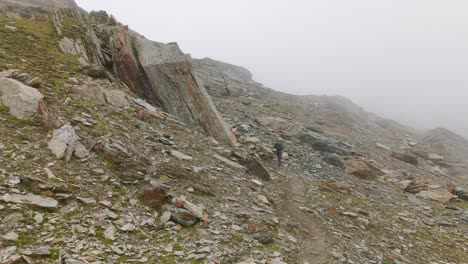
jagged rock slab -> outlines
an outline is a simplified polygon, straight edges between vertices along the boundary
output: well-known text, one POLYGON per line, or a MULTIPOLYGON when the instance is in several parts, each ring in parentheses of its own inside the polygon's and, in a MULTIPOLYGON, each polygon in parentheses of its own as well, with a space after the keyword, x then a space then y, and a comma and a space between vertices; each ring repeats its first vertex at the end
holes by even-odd
POLYGON ((7 203, 11 203, 22 204, 32 205, 47 209, 58 209, 58 203, 55 199, 32 194, 7 194, 3 195, 2 200, 7 203))
POLYGON ((223 157, 219 155, 215 154, 212 155, 212 156, 217 159, 228 165, 233 168, 240 169, 245 169, 245 167, 241 165, 240 164, 223 157))
POLYGON ((271 180, 271 176, 267 169, 256 159, 251 157, 249 159, 248 157, 246 164, 245 164, 248 170, 254 175, 258 177, 263 180, 267 181, 271 180))
POLYGON ((418 165, 419 163, 417 157, 403 153, 395 152, 392 153, 392 157, 393 157, 406 163, 414 165, 418 165))
POLYGON ((334 153, 340 155, 347 156, 351 156, 355 154, 355 152, 349 145, 339 141, 324 136, 314 132, 307 132, 309 133, 300 134, 298 137, 300 141, 306 144, 319 151, 330 153, 334 153))
POLYGON ((36 89, 25 85, 13 79, 5 78, 0 78, 0 103, 9 107, 10 114, 18 118, 24 118, 31 117, 37 114, 38 107, 44 96, 36 89))
MULTIPOLYGON (((94 42, 102 54, 101 43, 106 43, 111 49, 111 60, 114 72, 132 91, 169 113, 177 117, 184 123, 200 125, 204 130, 217 139, 231 143, 235 143, 235 137, 216 109, 203 84, 193 70, 191 58, 183 53, 176 43, 165 44, 151 41, 120 25, 116 27, 104 27, 105 24, 119 25, 114 20, 102 13, 93 13, 96 20, 104 23, 100 36, 108 36, 108 39, 98 39, 94 42)), ((103 64, 111 63, 104 58, 103 64)))
POLYGON ((61 159, 65 158, 66 162, 70 160, 73 154, 79 158, 83 158, 88 156, 89 154, 86 148, 78 141, 79 139, 75 132, 74 128, 68 124, 63 126, 55 132, 53 138, 48 142, 48 147, 56 157, 57 159, 61 159))

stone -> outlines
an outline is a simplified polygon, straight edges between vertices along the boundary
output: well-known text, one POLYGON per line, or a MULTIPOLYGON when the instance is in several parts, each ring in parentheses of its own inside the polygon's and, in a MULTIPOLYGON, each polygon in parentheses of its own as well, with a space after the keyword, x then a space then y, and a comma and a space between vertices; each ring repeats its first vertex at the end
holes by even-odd
POLYGON ((164 223, 168 222, 171 218, 171 212, 170 212, 167 211, 163 213, 160 219, 161 222, 164 223))
POLYGON ((56 130, 51 140, 49 141, 48 146, 57 159, 61 159, 65 158, 66 161, 69 161, 76 149, 78 142, 78 137, 75 132, 74 128, 68 124, 61 127, 60 129, 56 130))
POLYGON ((260 143, 260 139, 256 137, 248 137, 244 139, 244 142, 248 143, 252 143, 257 144, 255 143, 260 143))
POLYGON ((245 171, 245 167, 241 165, 240 164, 223 157, 217 154, 213 154, 212 156, 217 159, 221 161, 231 167, 237 169, 244 169, 245 171))
POLYGON ((13 26, 5 25, 5 28, 10 30, 14 32, 18 31, 17 30, 17 28, 13 26))
POLYGON ((104 89, 104 92, 106 100, 109 104, 115 107, 124 108, 129 107, 130 105, 129 101, 127 100, 127 96, 125 93, 125 92, 118 90, 112 90, 104 89))
POLYGON ((419 163, 417 157, 410 155, 402 153, 394 152, 392 153, 392 157, 393 157, 406 163, 414 165, 418 165, 419 163))
POLYGON ((261 187, 264 185, 261 181, 254 179, 250 180, 258 186, 261 187))
POLYGON ((192 161, 193 159, 193 157, 186 155, 180 152, 175 150, 172 150, 171 149, 170 154, 180 160, 192 161))
POLYGON ((44 220, 44 218, 42 214, 38 213, 34 216, 35 223, 37 224, 41 224, 44 220))
POLYGON ((417 196, 422 197, 422 198, 432 200, 441 203, 446 204, 456 197, 456 196, 448 192, 444 191, 422 191, 418 193, 417 196))
POLYGON ((77 197, 76 199, 83 203, 87 205, 96 205, 97 203, 97 201, 93 198, 89 198, 77 197))
POLYGON ((13 79, 6 78, 0 77, 0 103, 8 107, 9 109, 9 113, 15 117, 20 118, 28 118, 32 117, 37 114, 38 108, 40 103, 44 97, 37 89, 27 86, 13 79))
POLYGON ((263 195, 258 195, 257 198, 263 203, 269 205, 270 203, 267 197, 263 195))
POLYGON ((44 170, 46 173, 48 177, 48 179, 56 179, 56 177, 53 173, 49 168, 44 168, 44 170))
POLYGON ((434 153, 429 153, 428 155, 428 159, 430 160, 437 161, 444 160, 444 157, 434 153))
MULTIPOLYGON (((121 80, 133 91, 138 94, 142 94, 154 104, 159 106, 167 112, 175 116, 181 121, 187 124, 198 125, 210 135, 218 140, 233 144, 237 141, 235 137, 217 110, 201 81, 193 70, 191 58, 183 53, 175 42, 166 44, 151 41, 132 31, 122 27, 111 32, 107 41, 112 50, 112 60, 116 76, 121 80)), ((101 64, 107 64, 103 60, 101 64)))
POLYGON ((176 209, 176 211, 172 213, 171 214, 171 219, 172 221, 181 225, 185 227, 189 227, 193 225, 198 222, 198 218, 191 213, 190 211, 183 209, 176 209))
POLYGON ((272 232, 270 231, 260 231, 262 232, 258 232, 253 235, 253 238, 259 242, 263 244, 269 244, 274 242, 274 236, 272 232))
POLYGON ((166 189, 160 186, 157 186, 150 190, 148 190, 141 192, 138 196, 141 201, 145 204, 149 206, 154 208, 158 208, 164 204, 166 199, 166 189))
POLYGON ((380 143, 376 143, 376 146, 380 148, 388 151, 392 151, 390 147, 386 145, 380 143))
POLYGON ((44 82, 40 77, 35 77, 31 79, 26 82, 27 85, 32 87, 34 88, 38 88, 42 87, 42 86, 44 82))
POLYGON ((459 196, 457 197, 463 200, 468 201, 468 191, 458 187, 457 187, 453 190, 454 191, 450 193, 452 193, 457 196, 459 196))
POLYGON ((369 180, 373 180, 377 178, 378 176, 382 176, 386 174, 373 165, 368 162, 364 160, 356 159, 349 159, 344 162, 346 167, 345 169, 346 173, 351 174, 355 176, 360 179, 369 180))
POLYGON ((88 66, 83 69, 82 72, 84 74, 94 78, 99 78, 104 79, 109 77, 109 75, 106 68, 102 66, 98 66, 92 65, 94 66, 88 66))
POLYGON ((324 136, 320 134, 315 132, 310 131, 307 133, 298 135, 298 139, 303 143, 308 145, 317 150, 322 152, 333 153, 344 156, 354 156, 355 152, 349 145, 339 141, 324 136))
POLYGON ((345 169, 345 165, 341 159, 337 154, 333 153, 327 153, 323 159, 325 159, 323 160, 329 164, 342 169, 345 169))
POLYGON ((11 213, 2 219, 1 224, 2 227, 6 230, 10 230, 15 228, 19 225, 21 225, 24 221, 24 216, 20 213, 11 213))
POLYGON ((429 188, 429 184, 430 184, 428 180, 423 178, 416 178, 416 179, 411 181, 404 189, 405 192, 414 193, 412 194, 418 193, 429 188))
POLYGON ((41 257, 50 256, 51 254, 51 250, 50 246, 43 246, 35 248, 29 249, 28 249, 22 252, 24 255, 37 257, 41 257))
POLYGON ((17 241, 19 237, 20 236, 16 233, 14 232, 10 232, 2 236, 2 239, 8 241, 17 241))
POLYGON ((65 92, 79 95, 81 99, 96 104, 100 105, 104 105, 108 104, 106 97, 105 91, 108 89, 112 89, 112 84, 107 80, 97 80, 89 81, 91 80, 86 80, 79 85, 65 85, 64 90, 65 92))
POLYGON ((246 167, 248 171, 254 175, 262 180, 267 181, 271 180, 271 176, 267 169, 256 159, 252 157, 249 157, 246 162, 246 167))
POLYGON ((331 181, 326 183, 325 182, 325 186, 332 190, 334 190, 338 191, 342 193, 351 193, 351 187, 348 183, 340 181, 331 181))
POLYGON ((204 219, 204 212, 202 208, 186 200, 187 199, 183 196, 182 195, 181 199, 183 202, 184 208, 191 212, 191 213, 199 219, 201 220, 204 219))
POLYGON ((43 197, 38 195, 30 194, 7 194, 3 195, 2 200, 7 203, 24 204, 29 205, 33 205, 41 208, 48 209, 58 209, 58 202, 54 199, 47 197, 43 197))
POLYGON ((129 223, 126 224, 121 227, 121 230, 127 232, 131 232, 135 230, 136 228, 133 224, 129 223))
POLYGON ((80 159, 83 159, 89 156, 89 154, 90 154, 88 150, 82 143, 78 141, 76 144, 76 145, 73 155, 74 153, 74 156, 80 159))

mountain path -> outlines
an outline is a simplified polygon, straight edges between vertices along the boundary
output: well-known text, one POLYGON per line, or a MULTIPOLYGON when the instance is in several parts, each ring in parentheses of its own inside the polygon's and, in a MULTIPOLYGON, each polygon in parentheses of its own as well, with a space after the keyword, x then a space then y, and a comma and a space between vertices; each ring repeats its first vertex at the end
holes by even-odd
POLYGON ((285 198, 280 206, 283 217, 294 221, 297 225, 298 231, 296 235, 302 249, 298 256, 299 263, 318 264, 322 263, 322 259, 326 250, 326 237, 319 224, 311 213, 301 210, 300 207, 307 207, 306 190, 301 176, 289 175, 283 175, 285 178, 284 188, 285 198))

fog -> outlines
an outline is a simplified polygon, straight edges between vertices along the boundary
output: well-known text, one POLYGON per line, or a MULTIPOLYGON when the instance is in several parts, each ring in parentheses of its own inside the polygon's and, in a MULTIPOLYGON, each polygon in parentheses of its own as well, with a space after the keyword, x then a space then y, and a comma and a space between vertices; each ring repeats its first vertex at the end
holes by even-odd
POLYGON ((77 0, 78 4, 86 10, 105 10, 114 15, 118 20, 151 39, 162 42, 178 42, 183 51, 197 58, 207 57, 243 66, 251 70, 256 80, 276 90, 297 94, 316 94, 343 95, 369 111, 415 127, 423 128, 446 127, 468 137, 468 0, 303 0, 238 0, 234 1, 204 0, 193 1, 185 0, 172 1, 146 0, 127 1, 119 0, 77 0))

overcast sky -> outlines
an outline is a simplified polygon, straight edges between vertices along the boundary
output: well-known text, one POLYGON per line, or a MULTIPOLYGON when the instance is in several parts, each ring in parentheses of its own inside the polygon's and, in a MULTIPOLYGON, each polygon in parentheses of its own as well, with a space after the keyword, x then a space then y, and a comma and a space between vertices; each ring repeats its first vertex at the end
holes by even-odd
POLYGON ((256 80, 276 90, 297 94, 315 94, 342 95, 349 98, 369 111, 416 127, 429 128, 443 126, 468 136, 468 0, 260 0, 171 0, 126 0, 77 0, 78 4, 86 10, 105 10, 112 14, 120 21, 150 39, 161 42, 178 42, 183 51, 197 58, 208 57, 243 66, 251 70, 256 80))

